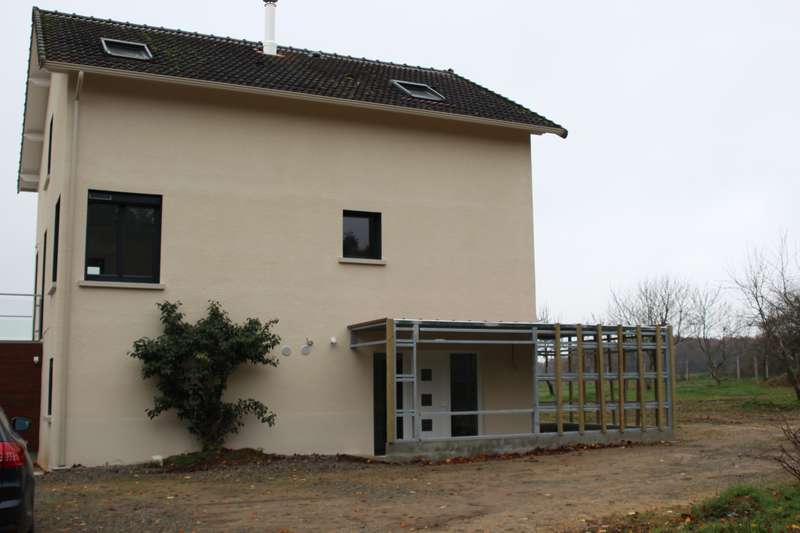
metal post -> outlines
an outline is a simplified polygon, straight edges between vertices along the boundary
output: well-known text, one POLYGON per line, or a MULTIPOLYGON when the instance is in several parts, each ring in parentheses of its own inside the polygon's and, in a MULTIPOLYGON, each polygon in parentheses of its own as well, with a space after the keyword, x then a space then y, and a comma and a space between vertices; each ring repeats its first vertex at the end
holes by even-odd
POLYGON ((619 413, 618 420, 620 433, 624 433, 626 424, 625 403, 625 377, 624 379, 625 365, 624 336, 623 325, 617 325, 617 332, 618 364, 618 409, 619 413))
POLYGON ((597 390, 597 400, 599 404, 599 416, 602 434, 607 432, 606 410, 605 389, 605 373, 603 357, 602 325, 596 326, 596 362, 598 378, 596 390, 597 390))
POLYGON ((668 385, 670 406, 669 411, 670 415, 669 420, 669 424, 672 430, 675 430, 676 426, 677 399, 676 394, 676 358, 675 345, 672 326, 669 326, 667 330, 668 340, 667 344, 669 352, 669 362, 668 385))
POLYGON ((646 427, 645 395, 646 393, 645 384, 645 378, 644 357, 642 345, 642 339, 641 326, 636 326, 637 357, 638 387, 637 396, 639 407, 639 421, 641 429, 644 433, 646 427))
POLYGON ((416 321, 413 326, 412 339, 412 369, 414 377, 412 386, 414 398, 413 400, 414 412, 413 437, 421 441, 421 399, 418 388, 419 373, 418 358, 418 350, 417 343, 419 339, 419 325, 416 321))
POLYGON ((584 435, 585 429, 585 414, 584 410, 585 404, 585 387, 584 376, 585 364, 583 342, 583 332, 582 325, 576 325, 577 345, 577 351, 578 365, 577 369, 578 375, 578 413, 579 433, 584 435))
POLYGON ((556 423, 558 435, 563 435, 562 390, 561 371, 561 328, 560 324, 556 324, 554 334, 554 361, 555 379, 556 413, 556 423))
POLYGON ((532 387, 533 396, 532 401, 532 432, 536 434, 540 433, 539 397, 538 390, 538 330, 535 326, 531 331, 532 349, 532 376, 533 380, 532 387))
POLYGON ((657 375, 656 380, 656 392, 658 405, 657 414, 657 424, 659 431, 664 431, 664 378, 663 373, 664 369, 663 352, 662 331, 661 326, 656 326, 656 371, 657 375))
POLYGON ((395 401, 396 395, 395 364, 396 356, 396 334, 395 324, 393 319, 387 319, 386 324, 386 426, 386 433, 387 445, 395 441, 396 419, 395 401))

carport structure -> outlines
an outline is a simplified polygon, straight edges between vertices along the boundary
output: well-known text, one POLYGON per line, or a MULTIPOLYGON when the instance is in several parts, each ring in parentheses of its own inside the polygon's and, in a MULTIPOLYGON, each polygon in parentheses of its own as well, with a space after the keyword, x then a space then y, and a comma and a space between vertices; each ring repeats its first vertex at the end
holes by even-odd
POLYGON ((375 453, 399 457, 460 455, 515 452, 569 444, 660 440, 671 437, 675 420, 675 353, 671 326, 594 326, 513 322, 456 321, 382 318, 349 326, 351 350, 374 356, 375 453))

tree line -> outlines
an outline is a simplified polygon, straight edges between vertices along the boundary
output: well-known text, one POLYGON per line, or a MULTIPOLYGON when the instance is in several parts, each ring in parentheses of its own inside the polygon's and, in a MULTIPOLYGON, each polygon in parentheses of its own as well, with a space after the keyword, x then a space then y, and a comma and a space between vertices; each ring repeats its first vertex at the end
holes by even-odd
POLYGON ((718 383, 728 376, 766 378, 782 375, 794 389, 800 401, 800 252, 791 250, 785 236, 773 250, 751 249, 747 255, 743 267, 731 273, 727 282, 698 286, 684 279, 668 276, 645 279, 627 291, 612 291, 606 320, 613 323, 659 325, 672 324, 675 336, 679 375, 697 372, 699 367, 718 383))

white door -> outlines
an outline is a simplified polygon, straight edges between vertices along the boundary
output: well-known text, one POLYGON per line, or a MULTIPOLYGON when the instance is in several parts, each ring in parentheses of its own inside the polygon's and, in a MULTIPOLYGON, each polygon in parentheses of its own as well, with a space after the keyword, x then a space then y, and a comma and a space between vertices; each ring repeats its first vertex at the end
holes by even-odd
POLYGON ((450 411, 450 358, 447 352, 426 352, 419 354, 417 377, 420 397, 421 426, 422 428, 421 439, 446 438, 451 436, 450 416, 446 415, 434 415, 425 413, 444 412, 450 411))

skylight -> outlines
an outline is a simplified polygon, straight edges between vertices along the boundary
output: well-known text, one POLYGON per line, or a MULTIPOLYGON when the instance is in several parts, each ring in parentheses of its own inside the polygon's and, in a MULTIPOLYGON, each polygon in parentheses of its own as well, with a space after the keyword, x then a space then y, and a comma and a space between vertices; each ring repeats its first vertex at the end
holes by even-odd
POLYGON ((100 38, 105 52, 109 55, 117 57, 147 61, 153 58, 151 51, 146 44, 142 43, 124 41, 105 38, 100 38))
POLYGON ((391 80, 392 84, 400 89, 408 95, 417 98, 434 101, 444 101, 445 97, 427 84, 418 83, 398 80, 391 80))

